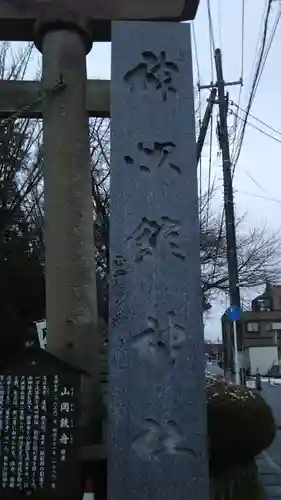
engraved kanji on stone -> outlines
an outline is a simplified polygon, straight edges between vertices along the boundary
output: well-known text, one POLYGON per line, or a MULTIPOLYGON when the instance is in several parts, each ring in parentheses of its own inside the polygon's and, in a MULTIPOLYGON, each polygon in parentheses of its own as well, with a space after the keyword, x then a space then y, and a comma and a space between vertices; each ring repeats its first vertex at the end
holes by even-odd
POLYGON ((153 220, 143 217, 140 223, 126 241, 127 242, 132 240, 134 242, 136 249, 136 254, 134 258, 135 262, 142 262, 146 257, 153 256, 155 252, 160 250, 162 245, 165 245, 171 251, 172 255, 181 260, 185 260, 185 255, 181 247, 180 240, 180 222, 169 218, 168 216, 163 216, 159 221, 153 220))
POLYGON ((60 438, 60 443, 65 445, 69 443, 67 442, 71 439, 70 438, 67 434, 63 433, 60 438))
POLYGON ((66 387, 64 386, 63 390, 61 392, 61 396, 69 396, 70 394, 70 390, 66 387))
POLYGON ((126 259, 121 255, 116 255, 114 261, 113 260, 114 268, 114 278, 117 278, 118 276, 122 276, 126 275, 126 271, 125 267, 126 263, 126 259))
POLYGON ((143 429, 132 441, 132 447, 137 455, 142 460, 149 461, 157 459, 161 454, 178 454, 183 453, 195 458, 196 454, 193 449, 189 448, 186 443, 186 440, 175 421, 171 420, 162 424, 157 422, 155 419, 148 418, 144 420, 143 429))
POLYGON ((167 314, 167 322, 162 326, 155 317, 149 316, 146 319, 147 326, 135 336, 132 345, 136 349, 138 350, 140 356, 144 358, 148 358, 152 355, 160 356, 165 361, 173 365, 177 359, 180 349, 186 340, 187 337, 185 328, 176 321, 176 316, 174 311, 169 311, 167 314))
POLYGON ((173 150, 177 147, 174 143, 170 141, 165 142, 139 142, 137 145, 137 155, 135 155, 140 157, 136 158, 127 155, 123 158, 128 165, 133 165, 135 164, 139 166, 140 170, 149 173, 154 170, 158 170, 162 167, 167 166, 179 174, 181 173, 181 169, 173 160, 173 150))
POLYGON ((124 77, 124 81, 130 83, 130 89, 140 88, 145 90, 150 89, 161 92, 163 102, 166 102, 170 93, 175 94, 177 90, 173 81, 174 75, 179 72, 178 65, 172 61, 169 60, 165 51, 161 51, 159 55, 149 50, 141 53, 142 61, 140 62, 126 73, 124 77))
POLYGON ((68 428, 70 427, 69 423, 69 419, 67 418, 61 418, 60 421, 60 428, 68 428))
POLYGON ((70 404, 67 402, 62 402, 60 407, 60 411, 63 412, 69 412, 70 410, 70 404))

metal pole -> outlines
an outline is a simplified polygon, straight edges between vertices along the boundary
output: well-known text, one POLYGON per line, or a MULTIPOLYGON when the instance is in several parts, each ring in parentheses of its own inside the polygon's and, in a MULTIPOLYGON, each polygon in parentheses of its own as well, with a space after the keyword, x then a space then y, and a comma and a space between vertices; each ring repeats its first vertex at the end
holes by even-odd
POLYGON ((235 381, 236 385, 239 385, 240 383, 240 370, 238 354, 237 337, 237 323, 235 320, 233 323, 234 343, 234 361, 235 377, 235 381))
POLYGON ((47 321, 47 339, 48 347, 51 352, 89 372, 91 376, 83 385, 82 407, 84 416, 82 424, 83 428, 89 427, 85 439, 91 443, 90 428, 98 429, 99 412, 93 410, 99 408, 99 343, 97 325, 97 310, 92 185, 90 166, 88 119, 86 111, 86 49, 82 38, 77 31, 65 29, 47 32, 43 38, 42 48, 43 60, 43 71, 42 80, 43 90, 51 89, 61 81, 65 84, 65 89, 45 99, 43 107, 44 158, 45 210, 46 279, 47 321))

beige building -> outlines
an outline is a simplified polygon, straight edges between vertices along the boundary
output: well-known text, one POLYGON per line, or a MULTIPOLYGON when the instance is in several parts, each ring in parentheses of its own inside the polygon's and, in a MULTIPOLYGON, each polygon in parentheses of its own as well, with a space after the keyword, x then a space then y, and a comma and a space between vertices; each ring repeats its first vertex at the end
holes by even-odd
POLYGON ((251 347, 259 347, 277 345, 280 352, 281 344, 281 286, 275 286, 267 284, 265 291, 263 294, 255 298, 252 302, 252 310, 243 313, 242 330, 244 348, 251 347))
MULTIPOLYGON (((251 372, 255 371, 252 366, 260 370, 262 365, 262 372, 267 371, 275 367, 275 372, 280 364, 281 354, 281 286, 267 284, 264 293, 253 300, 251 306, 251 310, 243 312, 239 327, 238 338, 238 349, 243 352, 244 366, 251 367, 251 372)), ((222 320, 222 331, 225 356, 231 359, 233 348, 232 335, 230 330, 230 326, 224 314, 222 320)))

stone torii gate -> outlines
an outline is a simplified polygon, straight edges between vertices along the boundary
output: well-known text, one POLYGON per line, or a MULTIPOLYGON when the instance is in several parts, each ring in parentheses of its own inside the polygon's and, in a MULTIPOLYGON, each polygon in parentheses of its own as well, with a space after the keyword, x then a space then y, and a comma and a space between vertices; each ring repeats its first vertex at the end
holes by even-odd
POLYGON ((110 389, 109 498, 119 500, 130 497, 134 500, 149 498, 160 499, 208 498, 205 421, 203 345, 200 286, 199 231, 197 208, 196 152, 195 145, 190 34, 188 25, 179 26, 178 21, 194 19, 199 0, 94 0, 0 0, 0 40, 33 40, 43 55, 42 82, 0 82, 0 117, 7 117, 33 101, 33 105, 21 117, 43 117, 45 205, 46 280, 48 344, 50 351, 89 372, 91 377, 83 392, 85 444, 91 444, 98 438, 89 431, 95 428, 100 416, 97 410, 99 393, 99 342, 97 326, 96 288, 88 126, 88 116, 112 116, 111 243, 111 300, 110 389), (86 55, 91 49, 93 41, 110 41, 112 20, 113 56, 111 98, 107 81, 86 81, 86 55))

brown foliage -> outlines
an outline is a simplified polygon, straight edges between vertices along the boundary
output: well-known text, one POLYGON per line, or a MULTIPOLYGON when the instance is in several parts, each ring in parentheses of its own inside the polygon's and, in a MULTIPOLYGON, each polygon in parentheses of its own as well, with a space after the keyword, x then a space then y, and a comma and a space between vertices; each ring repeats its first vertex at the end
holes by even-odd
POLYGON ((207 385, 207 399, 208 427, 210 462, 212 467, 222 464, 248 462, 258 455, 272 443, 276 434, 276 428, 274 418, 271 409, 260 395, 255 392, 241 386, 228 386, 222 381, 215 381, 207 385))

